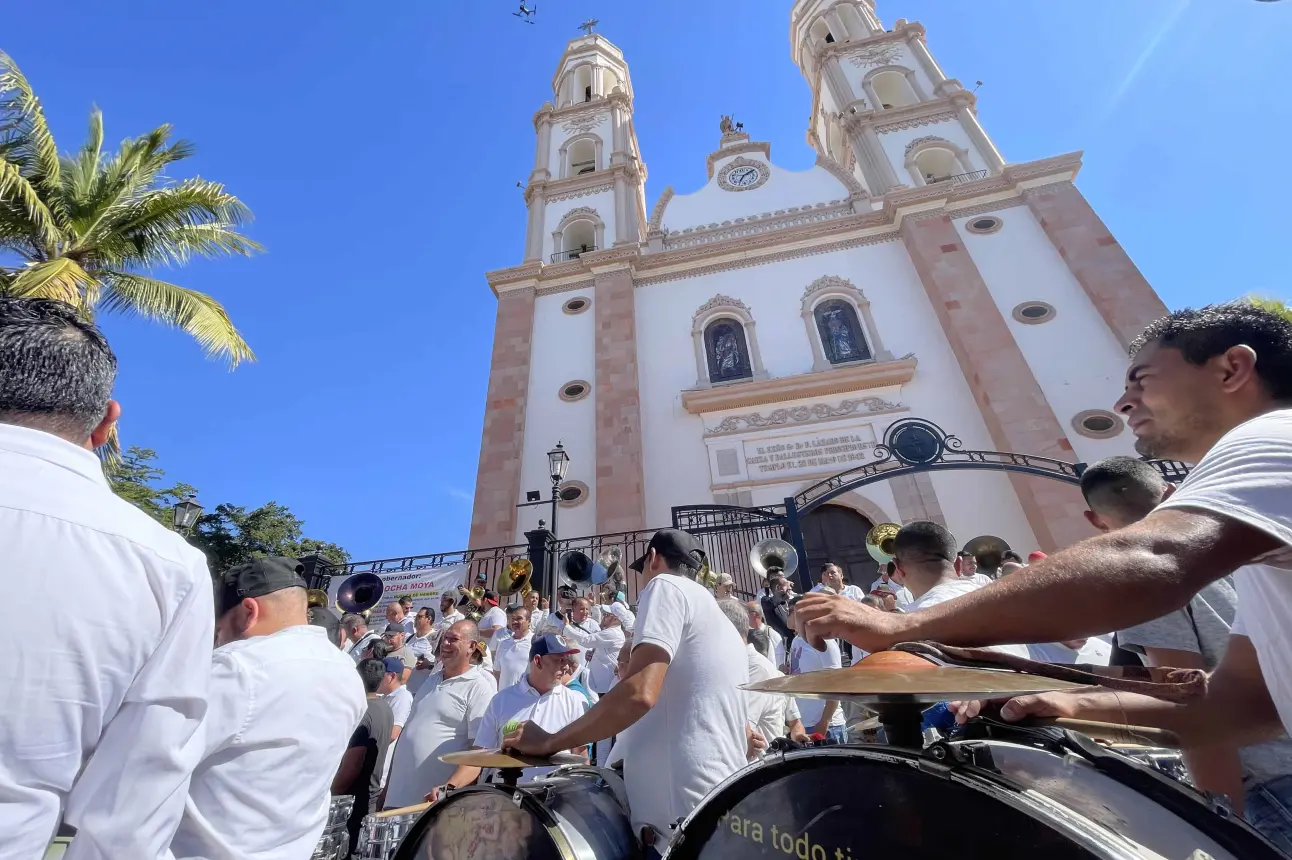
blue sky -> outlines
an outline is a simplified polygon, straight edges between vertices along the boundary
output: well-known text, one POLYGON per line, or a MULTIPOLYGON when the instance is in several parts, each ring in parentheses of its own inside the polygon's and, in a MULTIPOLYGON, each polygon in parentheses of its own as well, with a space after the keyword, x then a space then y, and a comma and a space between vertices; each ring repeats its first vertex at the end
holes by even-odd
MULTIPOLYGON (((627 2, 542 0, 534 27, 513 18, 511 0, 224 0, 217 2, 61 0, 7 4, 3 42, 36 86, 64 151, 79 145, 92 102, 104 109, 108 142, 169 122, 200 147, 189 171, 223 182, 258 215, 249 232, 269 250, 260 257, 199 264, 168 276, 220 298, 260 358, 232 373, 205 358, 185 336, 137 321, 103 319, 120 359, 124 441, 156 449, 169 476, 198 486, 204 504, 280 501, 306 520, 309 535, 342 543, 357 559, 454 550, 466 546, 495 306, 482 272, 520 263, 525 212, 516 182, 526 180, 533 160, 532 115, 546 98, 560 50, 586 16, 626 52, 637 97, 635 119, 649 176, 649 203, 669 183, 683 193, 701 186, 720 114, 733 112, 784 168, 806 169, 814 158, 803 139, 811 99, 787 46, 789 0, 627 2)), ((878 12, 888 26, 899 16, 926 24, 931 50, 948 74, 979 90, 980 119, 1008 161, 1022 161, 1083 149, 1086 162, 1077 182, 1170 307, 1258 292, 1288 297, 1286 196, 1292 116, 1285 90, 1292 33, 1292 3, 1217 0, 881 0, 878 12)))

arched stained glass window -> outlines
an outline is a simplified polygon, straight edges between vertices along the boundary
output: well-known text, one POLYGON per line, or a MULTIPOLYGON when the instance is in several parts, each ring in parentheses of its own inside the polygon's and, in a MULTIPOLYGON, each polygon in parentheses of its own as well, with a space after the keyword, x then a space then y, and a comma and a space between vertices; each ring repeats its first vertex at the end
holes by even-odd
POLYGON ((710 382, 722 382, 753 377, 748 347, 743 326, 739 321, 728 318, 720 318, 708 324, 705 329, 704 338, 710 382))
POLYGON ((832 364, 868 360, 873 357, 855 310, 849 302, 838 299, 830 299, 816 306, 814 313, 823 351, 828 361, 832 364))

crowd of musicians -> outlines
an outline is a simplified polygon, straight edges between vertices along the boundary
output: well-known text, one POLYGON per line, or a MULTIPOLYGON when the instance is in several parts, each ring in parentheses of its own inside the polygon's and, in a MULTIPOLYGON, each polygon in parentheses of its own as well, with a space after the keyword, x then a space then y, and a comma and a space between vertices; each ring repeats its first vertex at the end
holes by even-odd
POLYGON ((0 569, 26 599, 0 626, 0 650, 11 656, 0 670, 0 859, 38 859, 61 824, 77 829, 68 858, 309 858, 335 795, 353 795, 352 838, 368 813, 439 799, 492 774, 440 761, 445 753, 480 748, 546 758, 563 751, 622 770, 631 820, 647 858, 663 854, 673 829, 716 785, 757 757, 788 744, 855 740, 863 715, 845 701, 798 700, 742 690, 751 681, 835 667, 906 641, 988 647, 1043 663, 1139 663, 1209 672, 1205 692, 1184 705, 1094 688, 993 702, 951 702, 926 712, 926 729, 946 734, 987 708, 1012 721, 1028 716, 1064 716, 1159 727, 1178 734, 1197 787, 1221 796, 1285 851, 1292 848, 1292 582, 1292 322, 1244 302, 1177 312, 1151 325, 1132 347, 1124 394, 1115 407, 1133 430, 1139 454, 1194 464, 1186 481, 1174 488, 1148 462, 1119 456, 1090 466, 1081 478, 1088 518, 1101 534, 1054 553, 1004 557, 998 569, 985 570, 939 522, 906 522, 892 539, 892 561, 853 582, 834 564, 814 571, 812 589, 772 570, 758 595, 737 595, 730 575, 700 584, 705 551, 691 534, 663 529, 631 565, 637 603, 630 608, 623 585, 560 592, 552 606, 540 594, 450 593, 426 607, 404 597, 371 614, 333 615, 310 606, 296 560, 264 557, 212 575, 201 553, 111 492, 96 455, 122 411, 112 398, 116 358, 96 327, 59 302, 0 297, 0 569))

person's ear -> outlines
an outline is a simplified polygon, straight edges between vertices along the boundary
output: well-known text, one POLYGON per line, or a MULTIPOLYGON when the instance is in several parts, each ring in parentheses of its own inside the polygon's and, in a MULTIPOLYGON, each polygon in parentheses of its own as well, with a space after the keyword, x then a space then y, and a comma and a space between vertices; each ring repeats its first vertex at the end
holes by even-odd
POLYGON ((1083 513, 1086 520, 1097 530, 1105 533, 1112 530, 1094 511, 1086 509, 1083 513))
POLYGON ((105 445, 111 434, 112 428, 119 419, 121 414, 121 406, 117 401, 109 399, 104 416, 98 425, 92 430, 85 446, 90 450, 94 450, 105 445))
POLYGON ((1232 347, 1213 360, 1221 374, 1220 380, 1223 389, 1228 393, 1236 391, 1251 382, 1259 380, 1256 373, 1257 354, 1250 346, 1243 344, 1232 347))

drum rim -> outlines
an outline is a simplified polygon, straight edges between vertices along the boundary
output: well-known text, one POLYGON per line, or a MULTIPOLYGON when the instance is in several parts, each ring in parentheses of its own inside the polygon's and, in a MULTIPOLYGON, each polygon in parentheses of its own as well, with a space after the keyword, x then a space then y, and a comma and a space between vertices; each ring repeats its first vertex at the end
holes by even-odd
POLYGON ((1072 810, 1050 803, 1040 803, 1029 796, 1025 788, 1004 775, 969 765, 957 770, 947 767, 941 772, 920 766, 927 761, 921 752, 886 745, 868 744, 846 744, 789 751, 750 763, 714 787, 696 807, 676 827, 663 855, 663 860, 676 860, 677 852, 684 844, 687 830, 698 816, 724 791, 751 774, 764 768, 804 759, 839 758, 861 758, 914 769, 929 777, 941 778, 979 792, 1059 832, 1096 856, 1139 857, 1136 847, 1118 833, 1110 832, 1079 815, 1074 818, 1072 810), (1087 821, 1088 827, 1074 827, 1076 820, 1087 821))
POLYGON ((548 837, 554 844, 562 860, 576 860, 576 855, 573 848, 555 816, 535 798, 532 791, 526 791, 541 783, 513 786, 489 783, 464 786, 453 790, 428 807, 408 830, 391 860, 408 860, 404 853, 405 847, 416 836, 420 838, 429 827, 434 813, 455 798, 472 794, 495 794, 503 796, 512 803, 517 792, 523 796, 519 806, 534 816, 543 827, 548 837))

